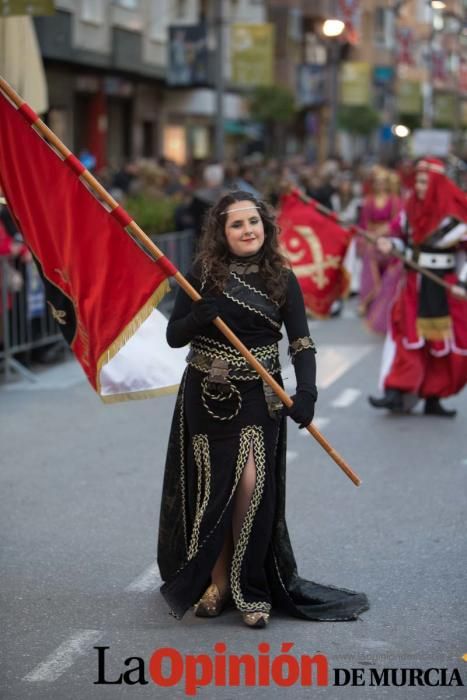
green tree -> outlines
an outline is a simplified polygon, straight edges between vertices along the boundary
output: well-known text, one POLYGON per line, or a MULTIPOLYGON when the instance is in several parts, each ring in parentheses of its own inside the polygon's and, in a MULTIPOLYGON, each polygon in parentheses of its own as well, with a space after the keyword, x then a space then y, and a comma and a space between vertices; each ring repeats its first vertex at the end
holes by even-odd
POLYGON ((368 136, 377 128, 380 122, 378 113, 374 109, 367 105, 360 106, 341 106, 338 111, 337 118, 338 126, 343 130, 355 135, 368 136))
POLYGON ((266 138, 266 147, 267 151, 276 155, 282 155, 285 147, 285 125, 291 122, 295 114, 295 99, 293 93, 287 88, 280 86, 260 86, 255 89, 250 99, 250 112, 254 120, 264 123, 266 138))

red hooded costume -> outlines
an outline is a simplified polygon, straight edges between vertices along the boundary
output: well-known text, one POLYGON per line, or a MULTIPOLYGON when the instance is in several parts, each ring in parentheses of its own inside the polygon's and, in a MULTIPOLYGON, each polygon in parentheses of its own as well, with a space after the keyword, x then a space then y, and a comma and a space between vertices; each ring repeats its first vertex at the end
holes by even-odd
MULTIPOLYGON (((391 352, 386 358, 386 366, 390 369, 383 380, 385 389, 396 389, 423 397, 445 397, 458 393, 467 382, 467 301, 458 297, 427 277, 408 268, 391 311, 391 352)), ((416 165, 416 173, 425 172, 429 175, 426 195, 421 200, 414 189, 409 196, 404 214, 393 228, 394 236, 404 240, 406 255, 451 285, 463 284, 465 271, 459 276, 462 255, 467 251, 467 195, 446 177, 443 164, 439 159, 425 158, 416 165)))

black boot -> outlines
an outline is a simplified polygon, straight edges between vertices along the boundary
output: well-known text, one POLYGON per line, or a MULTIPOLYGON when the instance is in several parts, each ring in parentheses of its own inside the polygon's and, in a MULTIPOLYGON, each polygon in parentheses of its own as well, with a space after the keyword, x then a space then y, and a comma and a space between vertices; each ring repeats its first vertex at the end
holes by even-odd
POLYGON ((451 409, 446 409, 442 406, 438 397, 428 397, 425 402, 425 406, 424 411, 425 415, 433 415, 447 417, 455 417, 457 414, 457 410, 451 409))
POLYGON ((381 398, 377 398, 370 396, 368 398, 369 404, 376 408, 385 408, 394 412, 403 412, 402 391, 395 389, 385 389, 385 395, 381 398))

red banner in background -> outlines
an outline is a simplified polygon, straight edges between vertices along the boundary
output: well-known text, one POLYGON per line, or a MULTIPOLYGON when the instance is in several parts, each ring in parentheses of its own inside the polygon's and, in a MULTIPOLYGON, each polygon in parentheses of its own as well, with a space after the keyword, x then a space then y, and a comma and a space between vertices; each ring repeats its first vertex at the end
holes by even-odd
POLYGON ((281 244, 301 287, 307 311, 315 317, 324 318, 328 316, 333 302, 347 294, 349 287, 349 277, 343 266, 343 260, 352 236, 352 232, 340 226, 332 217, 320 213, 316 208, 316 202, 305 203, 296 191, 284 196, 281 201, 281 208, 278 220, 281 230, 281 244))

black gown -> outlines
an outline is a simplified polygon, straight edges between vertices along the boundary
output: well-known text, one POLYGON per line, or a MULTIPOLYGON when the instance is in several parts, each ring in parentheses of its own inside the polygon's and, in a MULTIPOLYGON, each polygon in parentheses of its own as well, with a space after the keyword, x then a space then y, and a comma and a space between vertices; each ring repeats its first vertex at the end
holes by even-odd
MULTIPOLYGON (((192 300, 180 288, 168 328, 168 342, 175 346, 191 345, 176 404, 169 441, 161 504, 158 545, 158 562, 163 582, 161 592, 175 617, 180 618, 198 601, 210 582, 210 575, 231 524, 235 491, 252 446, 256 471, 255 488, 233 553, 230 576, 234 605, 242 612, 269 612, 272 607, 278 607, 297 617, 312 620, 352 620, 369 607, 365 594, 313 583, 299 577, 285 519, 286 420, 278 403, 263 382, 213 324, 200 329, 191 314, 192 300), (213 375, 212 362, 218 363, 213 375)), ((268 297, 256 264, 249 259, 232 259, 228 281, 222 294, 213 291, 199 273, 193 272, 187 278, 203 296, 216 296, 220 316, 272 375, 281 383, 278 347, 282 323, 286 326, 298 388, 316 395, 314 346, 310 338, 301 291, 293 273, 289 270, 285 303, 281 307, 268 297)))

